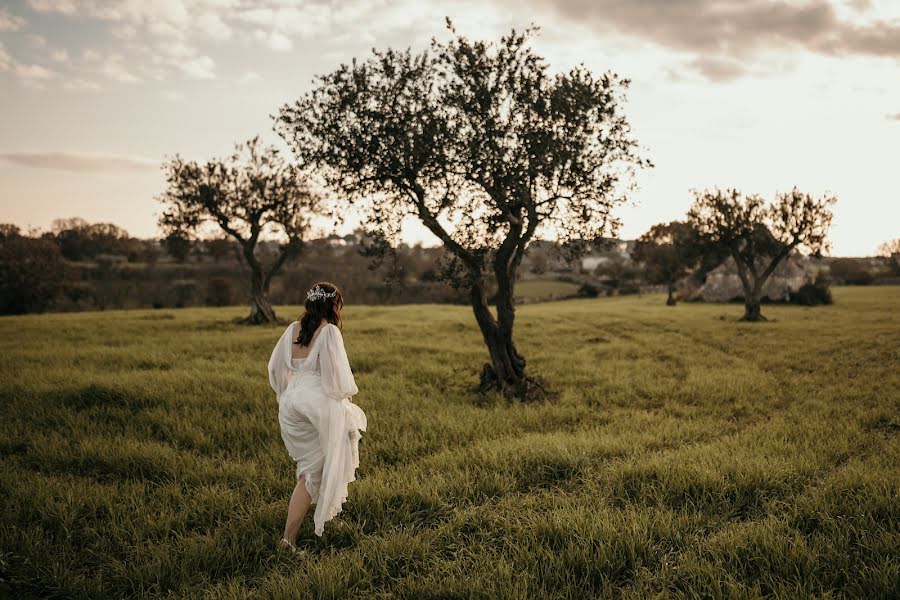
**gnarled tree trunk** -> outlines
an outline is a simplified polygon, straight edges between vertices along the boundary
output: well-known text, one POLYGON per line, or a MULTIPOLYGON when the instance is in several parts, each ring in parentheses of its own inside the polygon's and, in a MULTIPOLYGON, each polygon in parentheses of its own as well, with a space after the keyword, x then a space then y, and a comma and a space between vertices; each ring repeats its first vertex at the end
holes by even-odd
POLYGON ((244 255, 251 272, 251 295, 250 299, 251 309, 250 314, 244 319, 244 323, 253 324, 276 323, 277 319, 269 297, 269 285, 274 268, 268 275, 264 272, 263 267, 254 254, 254 245, 244 244, 244 255))
POLYGON ((498 319, 494 318, 486 299, 484 289, 480 284, 471 288, 471 300, 474 313, 492 361, 484 364, 481 372, 479 389, 482 393, 496 390, 509 397, 513 397, 523 400, 535 400, 543 397, 547 393, 539 382, 525 374, 526 359, 518 351, 512 337, 512 324, 514 320, 514 307, 510 298, 506 298, 503 293, 498 293, 497 307, 498 319))
POLYGON ((761 301, 756 297, 755 299, 745 299, 745 311, 744 316, 740 319, 743 321, 749 321, 753 322, 766 320, 766 318, 761 315, 761 301))
POLYGON ((676 300, 674 294, 674 284, 669 283, 668 288, 668 295, 666 303, 667 306, 676 306, 676 300))

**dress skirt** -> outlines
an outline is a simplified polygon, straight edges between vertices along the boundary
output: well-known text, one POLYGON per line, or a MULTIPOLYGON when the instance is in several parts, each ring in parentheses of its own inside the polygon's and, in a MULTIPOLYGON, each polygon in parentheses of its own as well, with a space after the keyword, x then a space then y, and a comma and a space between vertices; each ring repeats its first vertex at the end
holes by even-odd
POLYGON ((279 406, 279 421, 282 438, 289 455, 296 462, 296 480, 305 475, 305 486, 312 499, 313 505, 317 502, 322 479, 326 446, 322 442, 320 432, 327 433, 330 429, 329 417, 330 411, 321 409, 329 402, 335 402, 326 397, 322 389, 320 377, 313 373, 301 373, 294 380, 282 396, 279 406))

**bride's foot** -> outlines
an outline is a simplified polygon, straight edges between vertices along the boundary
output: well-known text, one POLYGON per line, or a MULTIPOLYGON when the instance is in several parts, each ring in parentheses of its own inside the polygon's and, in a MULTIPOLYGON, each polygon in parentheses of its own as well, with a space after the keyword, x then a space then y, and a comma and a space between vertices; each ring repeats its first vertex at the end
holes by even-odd
POLYGON ((307 553, 306 552, 297 548, 293 543, 289 542, 286 538, 282 538, 278 543, 278 548, 281 550, 286 550, 295 555, 301 556, 307 553))

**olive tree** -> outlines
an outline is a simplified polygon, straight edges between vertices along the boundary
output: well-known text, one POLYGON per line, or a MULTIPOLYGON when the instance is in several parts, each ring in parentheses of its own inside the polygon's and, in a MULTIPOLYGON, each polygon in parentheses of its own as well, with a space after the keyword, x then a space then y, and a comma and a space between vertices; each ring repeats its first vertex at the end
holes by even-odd
POLYGON ((275 322, 276 316, 268 295, 272 278, 288 259, 298 255, 311 218, 320 209, 320 197, 311 191, 301 169, 283 158, 276 148, 262 146, 258 137, 236 144, 234 153, 224 159, 214 158, 203 164, 177 156, 163 164, 168 188, 158 198, 165 208, 158 222, 166 235, 194 234, 207 224, 213 224, 238 243, 250 271, 251 313, 244 321, 254 324, 275 322), (268 233, 281 236, 282 242, 273 260, 265 261, 258 249, 261 236, 268 233))
POLYGON ((768 204, 758 195, 744 195, 736 189, 693 191, 695 200, 688 214, 688 221, 698 232, 702 241, 714 250, 722 251, 734 260, 744 292, 745 311, 742 321, 765 321, 761 313, 761 296, 764 285, 780 263, 797 248, 804 247, 816 255, 829 248, 827 234, 832 218, 830 207, 837 199, 829 194, 817 200, 795 188, 789 192, 776 194, 774 203, 768 204))
POLYGON ((631 253, 633 260, 643 263, 645 276, 648 282, 659 285, 666 285, 668 294, 666 304, 671 307, 676 305, 674 294, 676 283, 691 272, 700 260, 699 247, 696 231, 687 223, 677 221, 655 225, 646 233, 637 240, 631 253))
POLYGON ((420 220, 441 242, 452 258, 443 273, 448 280, 466 290, 491 360, 482 367, 481 391, 495 389, 520 398, 540 396, 544 388, 536 378, 525 375, 526 360, 514 344, 515 288, 518 269, 529 242, 542 231, 554 236, 574 252, 619 225, 610 211, 626 198, 635 168, 651 164, 640 157, 622 109, 628 81, 610 73, 596 76, 582 65, 555 75, 528 43, 536 30, 513 31, 496 42, 472 41, 456 33, 449 21, 450 41, 434 41, 422 52, 387 49, 318 77, 309 93, 278 111, 276 127, 301 161, 319 169, 326 181, 351 203, 363 206, 371 228, 393 245, 398 239, 400 221, 409 214, 420 220), (496 281, 495 316, 488 301, 491 276, 496 281))

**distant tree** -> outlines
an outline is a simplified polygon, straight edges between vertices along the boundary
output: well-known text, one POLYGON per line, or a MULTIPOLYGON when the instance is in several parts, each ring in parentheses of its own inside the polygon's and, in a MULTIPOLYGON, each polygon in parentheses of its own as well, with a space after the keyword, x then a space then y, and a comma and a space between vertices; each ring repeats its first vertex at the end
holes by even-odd
POLYGON ((320 208, 320 198, 310 191, 299 168, 287 162, 276 148, 262 146, 258 136, 236 145, 234 154, 224 159, 213 159, 202 165, 178 156, 164 164, 168 189, 157 199, 166 207, 159 222, 165 232, 196 232, 207 223, 214 224, 239 244, 251 276, 251 311, 245 322, 257 324, 275 322, 276 316, 269 298, 270 281, 288 259, 298 255, 312 215, 320 208), (266 231, 281 235, 283 240, 276 257, 266 265, 256 253, 260 238, 266 231))
POLYGON ((866 259, 850 258, 837 258, 830 262, 829 269, 831 278, 837 283, 848 285, 869 285, 873 283, 875 279, 875 275, 866 263, 866 259))
POLYGON ((181 229, 173 229, 167 232, 162 241, 167 253, 179 263, 184 263, 190 255, 193 243, 188 234, 181 229))
POLYGON ((16 226, 4 225, 0 228, 0 289, 0 314, 17 314, 43 311, 50 307, 63 291, 67 272, 65 261, 57 245, 52 240, 22 236, 16 226))
POLYGON ((51 229, 52 238, 56 241, 63 256, 70 261, 80 261, 88 258, 87 237, 87 231, 90 226, 88 222, 81 218, 75 217, 71 218, 54 220, 51 229))
POLYGON ((879 246, 878 253, 881 256, 889 257, 895 254, 900 253, 900 238, 896 238, 885 242, 879 246))
POLYGON ((694 192, 695 200, 688 214, 688 221, 698 232, 702 241, 714 249, 726 252, 735 262, 744 292, 745 312, 742 320, 749 321, 765 320, 761 313, 761 296, 764 285, 781 261, 797 248, 803 246, 816 255, 828 247, 827 234, 832 218, 829 206, 837 201, 835 197, 827 195, 818 201, 795 188, 790 192, 777 194, 774 204, 767 206, 759 196, 753 195, 744 196, 735 189, 694 192))
POLYGON ((235 256, 235 252, 237 248, 234 242, 226 237, 219 237, 205 240, 204 245, 207 251, 216 263, 220 262, 223 259, 235 256))
POLYGON ((402 217, 413 214, 438 238, 452 257, 443 274, 457 289, 466 289, 491 360, 482 369, 480 390, 494 389, 519 398, 540 397, 545 391, 537 379, 525 375, 525 360, 512 339, 515 313, 514 287, 523 255, 539 227, 555 231, 572 254, 583 250, 591 241, 618 225, 610 210, 625 199, 634 169, 651 165, 639 156, 622 108, 628 81, 610 73, 596 76, 582 66, 554 75, 528 44, 535 29, 510 33, 496 42, 471 41, 457 34, 448 21, 453 36, 447 44, 433 40, 430 49, 418 54, 388 49, 319 77, 314 88, 293 105, 282 106, 276 127, 302 162, 319 169, 328 183, 350 202, 363 204, 369 225, 390 243, 381 246, 386 252, 396 244, 402 217), (496 281, 495 317, 490 308, 488 298, 489 272, 496 281))
POLYGON ((666 285, 668 294, 666 304, 670 306, 676 305, 674 294, 676 283, 691 272, 696 266, 700 257, 700 249, 696 231, 687 223, 675 221, 670 223, 654 225, 651 229, 637 240, 631 252, 632 259, 644 264, 644 275, 648 283, 659 285, 666 285))
POLYGON ((17 237, 21 236, 21 232, 20 228, 16 225, 8 223, 0 223, 0 240, 2 240, 13 237, 17 237))
POLYGON ((112 255, 127 255, 134 247, 133 241, 127 231, 113 223, 99 223, 91 224, 83 219, 77 218, 58 219, 53 222, 50 235, 56 242, 65 258, 72 261, 79 261, 91 259, 103 254, 112 255))
POLYGON ((228 278, 222 277, 211 277, 207 283, 206 305, 211 306, 220 307, 232 305, 234 299, 234 291, 232 283, 228 278))

